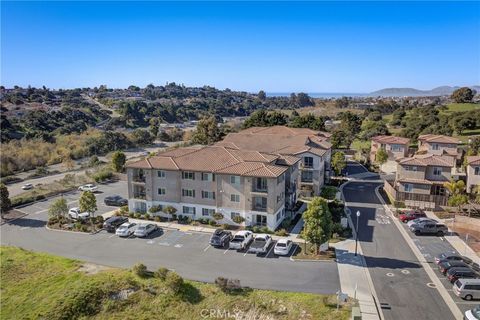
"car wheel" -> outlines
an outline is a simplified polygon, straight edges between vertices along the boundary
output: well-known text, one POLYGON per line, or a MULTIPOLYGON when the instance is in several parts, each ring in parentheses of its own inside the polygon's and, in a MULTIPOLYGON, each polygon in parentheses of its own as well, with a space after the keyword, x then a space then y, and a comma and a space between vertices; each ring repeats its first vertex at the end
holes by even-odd
POLYGON ((417 229, 414 233, 416 234, 414 235, 418 235, 416 236, 420 235, 420 231, 418 230, 417 229))
POLYGON ((469 301, 473 299, 473 296, 471 295, 467 295, 464 297, 466 301, 467 299, 469 301))
POLYGON ((438 231, 437 234, 439 236, 443 236, 444 235, 443 231, 438 231))

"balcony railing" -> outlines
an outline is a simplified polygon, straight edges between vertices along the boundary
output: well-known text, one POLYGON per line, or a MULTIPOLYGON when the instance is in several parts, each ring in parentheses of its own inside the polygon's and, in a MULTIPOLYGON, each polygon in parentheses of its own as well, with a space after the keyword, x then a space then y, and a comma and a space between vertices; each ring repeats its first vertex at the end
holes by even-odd
POLYGON ((136 199, 140 199, 145 200, 146 198, 146 193, 140 192, 136 192, 138 193, 134 193, 134 198, 136 199))
POLYGON ((145 176, 133 176, 133 178, 132 178, 134 182, 145 182, 145 176))
POLYGON ((265 206, 253 205, 252 208, 253 211, 265 212, 267 211, 267 207, 265 206))
POLYGON ((267 187, 263 187, 253 186, 252 188, 252 192, 263 193, 268 193, 268 189, 267 187))
POLYGON ((303 178, 302 176, 301 181, 303 183, 313 183, 313 178, 303 178))

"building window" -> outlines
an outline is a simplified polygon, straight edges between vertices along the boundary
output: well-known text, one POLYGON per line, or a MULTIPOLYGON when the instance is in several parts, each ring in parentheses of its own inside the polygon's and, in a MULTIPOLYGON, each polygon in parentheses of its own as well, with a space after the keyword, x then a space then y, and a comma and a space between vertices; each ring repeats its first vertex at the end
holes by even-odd
POLYGON ((158 188, 157 193, 158 191, 158 195, 165 195, 166 193, 166 189, 164 188, 158 188))
POLYGON ((394 152, 399 152, 403 150, 403 149, 400 145, 394 144, 392 145, 391 146, 391 151, 394 152))
POLYGON ((182 209, 183 214, 195 214, 196 210, 196 208, 195 207, 183 206, 183 211, 182 209))
POLYGON ((313 168, 313 157, 304 157, 303 159, 304 165, 304 167, 309 168, 313 168))
POLYGON ((231 202, 240 202, 240 195, 236 194, 231 194, 231 202))
POLYGON ((231 218, 233 221, 235 217, 240 216, 240 213, 236 212, 231 212, 230 216, 231 214, 231 218))
POLYGON ((406 166, 405 169, 407 171, 414 171, 414 172, 418 171, 417 168, 418 170, 417 166, 406 166))
POLYGON ((205 199, 215 199, 215 192, 209 191, 203 191, 202 189, 202 198, 205 199))
POLYGON ((313 172, 311 171, 303 171, 301 174, 301 182, 306 182, 310 183, 313 182, 313 172))
POLYGON ((404 191, 407 192, 412 192, 413 190, 413 185, 411 184, 405 184, 404 187, 404 191))
POLYGON ((281 212, 278 212, 276 216, 276 222, 278 222, 280 220, 281 216, 281 212))
POLYGON ((202 216, 213 216, 215 212, 215 210, 214 209, 202 208, 202 216))
POLYGON ((157 173, 157 177, 160 178, 165 178, 166 176, 166 175, 165 171, 158 170, 157 173))
POLYGON ((234 175, 230 176, 230 183, 233 184, 239 185, 240 183, 240 176, 232 176, 234 175))
POLYGON ((433 144, 432 145, 432 150, 439 150, 439 144, 435 144, 437 143, 433 144))
POLYGON ((185 197, 195 197, 195 190, 191 189, 182 189, 182 196, 185 197))
POLYGON ((440 167, 434 167, 433 170, 433 175, 438 176, 442 175, 442 168, 440 167))
POLYGON ((252 203, 253 201, 253 210, 260 211, 266 211, 267 207, 267 198, 265 197, 254 197, 252 203))
POLYGON ((480 175, 480 167, 474 167, 474 175, 480 175))
POLYGON ((254 187, 254 191, 267 191, 268 189, 267 179, 265 178, 255 178, 254 183, 255 183, 254 187))
POLYGON ((202 181, 215 181, 215 175, 212 173, 202 173, 202 181))
POLYGON ((182 174, 182 179, 189 180, 195 180, 195 174, 196 173, 192 172, 183 171, 182 174))

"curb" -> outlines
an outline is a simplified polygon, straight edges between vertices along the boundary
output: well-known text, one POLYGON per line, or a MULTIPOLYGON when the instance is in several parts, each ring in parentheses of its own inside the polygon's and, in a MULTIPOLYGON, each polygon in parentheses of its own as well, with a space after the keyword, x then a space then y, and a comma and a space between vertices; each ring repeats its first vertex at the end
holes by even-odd
POLYGON ((71 233, 87 235, 93 235, 104 229, 102 229, 94 233, 89 233, 85 232, 77 231, 64 230, 51 228, 46 225, 45 224, 45 228, 50 231, 62 232, 67 233, 71 233))

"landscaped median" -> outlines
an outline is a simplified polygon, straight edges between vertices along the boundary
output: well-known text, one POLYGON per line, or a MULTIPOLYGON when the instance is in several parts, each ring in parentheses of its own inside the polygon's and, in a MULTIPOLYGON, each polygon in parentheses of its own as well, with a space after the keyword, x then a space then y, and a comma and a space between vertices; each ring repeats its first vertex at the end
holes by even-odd
POLYGON ((337 311, 337 296, 261 290, 242 288, 238 280, 217 278, 214 284, 206 284, 182 279, 180 275, 159 266, 150 272, 145 266, 138 264, 131 270, 100 267, 78 261, 45 254, 35 253, 18 248, 2 246, 0 250, 1 266, 1 302, 0 319, 73 319, 84 318, 107 319, 206 319, 210 318, 255 319, 349 319, 353 302, 342 303, 337 311))

